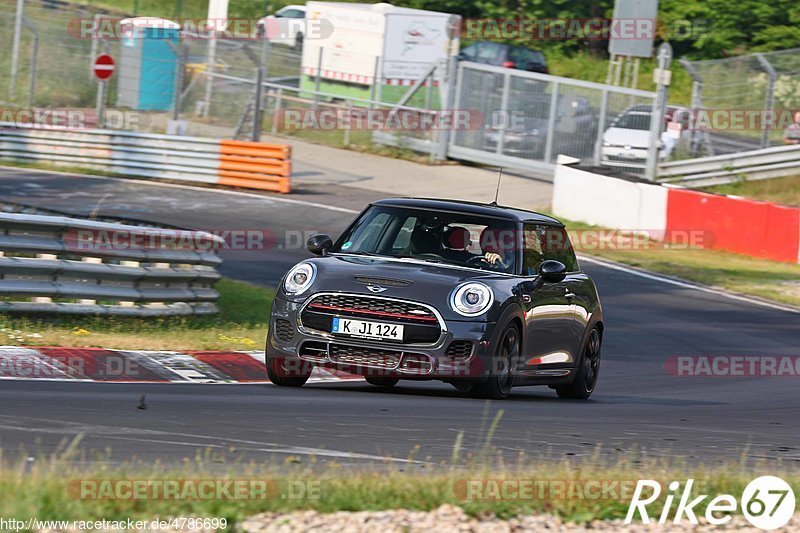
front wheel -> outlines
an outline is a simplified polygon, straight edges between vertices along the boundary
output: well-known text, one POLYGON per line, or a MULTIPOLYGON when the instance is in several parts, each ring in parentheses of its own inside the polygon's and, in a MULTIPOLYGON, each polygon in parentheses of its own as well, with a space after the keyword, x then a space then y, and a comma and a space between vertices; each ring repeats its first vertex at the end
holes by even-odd
POLYGON ((585 348, 576 368, 576 374, 573 382, 567 385, 556 387, 556 392, 560 398, 585 400, 589 398, 595 389, 598 379, 601 356, 601 337, 597 328, 593 328, 589 335, 585 348))
POLYGON ((313 370, 313 365, 304 361, 296 360, 292 360, 290 365, 286 358, 266 355, 266 373, 269 380, 274 384, 278 386, 293 387, 301 387, 307 382, 313 370))
POLYGON ((504 399, 510 394, 515 378, 515 369, 520 353, 520 336, 518 328, 514 325, 509 325, 503 334, 495 355, 489 377, 485 382, 475 383, 471 390, 472 395, 479 398, 498 399, 504 399))

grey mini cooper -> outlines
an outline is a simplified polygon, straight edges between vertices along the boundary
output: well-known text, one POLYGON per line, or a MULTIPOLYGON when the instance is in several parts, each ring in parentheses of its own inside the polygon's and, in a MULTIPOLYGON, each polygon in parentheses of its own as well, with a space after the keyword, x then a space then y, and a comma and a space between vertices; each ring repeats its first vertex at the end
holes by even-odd
POLYGON ((548 385, 562 398, 588 399, 597 385, 604 326, 601 304, 593 281, 581 270, 563 225, 553 218, 533 212, 494 205, 427 199, 387 199, 370 204, 335 242, 327 235, 316 235, 308 240, 308 249, 318 257, 299 262, 283 277, 273 305, 266 348, 266 372, 275 385, 299 387, 307 381, 315 365, 364 376, 370 384, 391 388, 400 380, 441 380, 466 393, 485 398, 506 398, 514 386, 548 385))

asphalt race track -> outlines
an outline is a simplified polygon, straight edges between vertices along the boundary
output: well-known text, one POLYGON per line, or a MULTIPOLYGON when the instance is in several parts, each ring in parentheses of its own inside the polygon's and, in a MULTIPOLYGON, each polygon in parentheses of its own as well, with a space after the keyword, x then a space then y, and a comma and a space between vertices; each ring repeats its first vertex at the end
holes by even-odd
MULTIPOLYGON (((225 458, 265 460, 292 455, 303 461, 315 456, 348 464, 373 464, 384 459, 442 462, 449 460, 458 432, 464 432, 464 447, 471 452, 483 446, 492 417, 504 410, 491 444, 512 460, 522 452, 531 458, 582 458, 600 452, 611 460, 619 453, 637 452, 645 456, 684 457, 691 463, 752 458, 800 463, 800 400, 797 377, 731 378, 676 377, 664 369, 669 357, 679 355, 799 355, 800 314, 678 284, 585 260, 582 264, 598 283, 606 318, 601 379, 591 402, 562 401, 546 388, 516 389, 509 400, 491 403, 464 397, 446 384, 402 382, 393 391, 380 390, 361 381, 313 384, 296 391, 265 384, 241 385, 120 384, 0 381, 0 446, 5 453, 46 453, 81 433, 88 460, 110 448, 113 460, 179 460, 207 449, 225 458), (142 393, 147 393, 148 410, 135 408, 142 393)), ((190 190, 124 181, 0 170, 0 201, 18 202, 83 215, 93 212, 185 227, 209 229, 264 229, 277 237, 275 250, 223 252, 223 274, 235 278, 273 286, 287 267, 306 255, 303 249, 286 250, 297 231, 338 232, 375 193, 343 188, 330 197, 312 191, 289 197, 315 206, 279 198, 223 194, 210 190, 190 190)))

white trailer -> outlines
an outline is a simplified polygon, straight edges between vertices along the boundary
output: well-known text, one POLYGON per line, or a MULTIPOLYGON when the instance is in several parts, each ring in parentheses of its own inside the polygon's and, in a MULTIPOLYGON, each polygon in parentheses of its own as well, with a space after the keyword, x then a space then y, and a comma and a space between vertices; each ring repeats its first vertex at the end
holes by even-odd
MULTIPOLYGON (((434 64, 445 66, 449 58, 458 54, 460 17, 452 14, 398 7, 387 4, 361 4, 310 1, 306 4, 308 27, 313 27, 315 21, 327 21, 317 26, 326 30, 315 36, 306 35, 302 59, 302 87, 313 88, 319 71, 321 90, 344 96, 368 97, 370 89, 377 77, 381 86, 409 86, 427 73, 434 64)), ((382 91, 386 98, 392 91, 382 91)))

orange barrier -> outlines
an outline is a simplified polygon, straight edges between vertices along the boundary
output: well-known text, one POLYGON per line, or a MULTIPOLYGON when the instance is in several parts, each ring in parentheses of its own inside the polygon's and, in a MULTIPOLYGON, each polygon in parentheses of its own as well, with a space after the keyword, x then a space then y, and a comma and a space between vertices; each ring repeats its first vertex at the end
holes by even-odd
POLYGON ((273 191, 281 193, 289 193, 291 189, 290 185, 291 165, 291 147, 287 145, 245 141, 227 140, 221 140, 219 147, 220 152, 217 183, 224 185, 273 191))
POLYGON ((703 231, 706 235, 704 247, 731 251, 756 257, 797 264, 800 253, 800 209, 770 203, 686 190, 671 188, 668 193, 667 214, 667 234, 678 231, 703 231))

